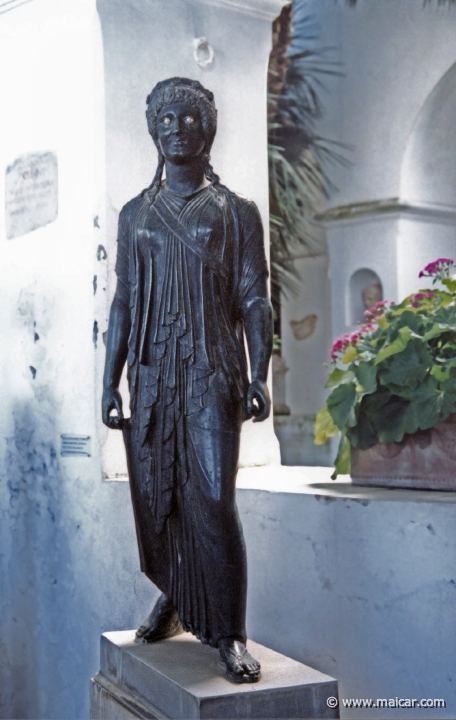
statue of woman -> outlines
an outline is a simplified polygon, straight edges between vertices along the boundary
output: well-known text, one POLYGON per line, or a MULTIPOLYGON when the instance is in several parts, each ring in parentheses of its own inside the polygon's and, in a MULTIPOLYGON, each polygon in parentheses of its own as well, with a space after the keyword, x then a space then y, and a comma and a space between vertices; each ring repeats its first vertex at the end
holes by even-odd
POLYGON ((235 500, 235 484, 242 421, 250 417, 259 422, 269 417, 270 401, 266 380, 272 345, 272 312, 267 289, 267 268, 260 215, 255 204, 231 192, 221 184, 210 163, 210 152, 216 130, 216 111, 212 93, 196 81, 176 77, 157 84, 148 98, 146 116, 150 133, 158 149, 158 167, 151 186, 124 206, 120 214, 116 268, 117 287, 110 313, 103 395, 103 421, 110 429, 123 428, 142 571, 163 593, 136 634, 136 642, 153 642, 187 630, 219 651, 220 664, 232 682, 256 682, 260 677, 260 664, 247 652, 245 622, 247 580, 245 542, 235 500), (131 403, 131 420, 123 420, 119 382, 127 360, 131 403), (247 339, 251 376, 249 382, 243 334, 247 339))

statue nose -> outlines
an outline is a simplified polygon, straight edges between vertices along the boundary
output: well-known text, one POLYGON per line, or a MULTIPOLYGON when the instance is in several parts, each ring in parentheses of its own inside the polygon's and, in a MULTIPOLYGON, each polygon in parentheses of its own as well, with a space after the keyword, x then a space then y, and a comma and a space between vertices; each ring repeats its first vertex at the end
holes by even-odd
POLYGON ((173 120, 172 127, 172 133, 175 134, 179 134, 181 133, 183 129, 183 125, 182 121, 178 118, 177 117, 173 120))

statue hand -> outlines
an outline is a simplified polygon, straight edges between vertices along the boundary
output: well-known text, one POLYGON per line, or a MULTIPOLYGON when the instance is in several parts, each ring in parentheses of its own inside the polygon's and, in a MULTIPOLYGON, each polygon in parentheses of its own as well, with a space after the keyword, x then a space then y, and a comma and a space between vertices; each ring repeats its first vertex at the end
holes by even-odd
POLYGON ((105 387, 103 391, 102 402, 102 419, 104 424, 111 429, 121 429, 122 427, 124 418, 122 408, 122 398, 118 389, 110 387, 105 387), (117 416, 110 416, 111 410, 117 410, 117 416))
POLYGON ((271 407, 271 401, 269 391, 266 382, 258 380, 253 380, 249 387, 247 394, 247 408, 248 416, 254 418, 252 422, 260 422, 265 420, 269 416, 271 407))

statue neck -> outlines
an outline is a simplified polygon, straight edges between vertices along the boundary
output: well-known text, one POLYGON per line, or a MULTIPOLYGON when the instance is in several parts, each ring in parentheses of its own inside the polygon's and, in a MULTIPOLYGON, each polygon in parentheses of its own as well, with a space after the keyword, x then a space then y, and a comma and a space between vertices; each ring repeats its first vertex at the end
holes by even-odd
POLYGON ((190 196, 205 186, 204 166, 201 158, 197 158, 189 163, 178 165, 165 160, 166 176, 166 187, 170 190, 184 197, 190 196))

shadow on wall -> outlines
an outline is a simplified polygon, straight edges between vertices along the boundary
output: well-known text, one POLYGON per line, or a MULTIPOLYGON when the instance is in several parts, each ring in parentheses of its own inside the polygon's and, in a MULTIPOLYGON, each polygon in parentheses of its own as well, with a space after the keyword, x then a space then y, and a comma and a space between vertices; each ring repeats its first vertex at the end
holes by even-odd
POLYGON ((59 668, 48 648, 44 646, 43 637, 54 636, 57 643, 57 628, 65 624, 68 594, 61 591, 74 585, 70 559, 71 555, 67 534, 61 531, 62 504, 64 491, 54 439, 55 435, 51 398, 47 397, 37 404, 35 399, 16 403, 12 409, 14 421, 14 434, 7 439, 6 474, 7 481, 3 489, 2 534, 8 532, 8 537, 2 537, 2 574, 6 581, 2 591, 2 637, 4 644, 2 652, 8 656, 9 677, 5 677, 1 705, 2 717, 29 717, 30 707, 36 707, 41 694, 43 674, 54 674, 58 683, 59 668))

